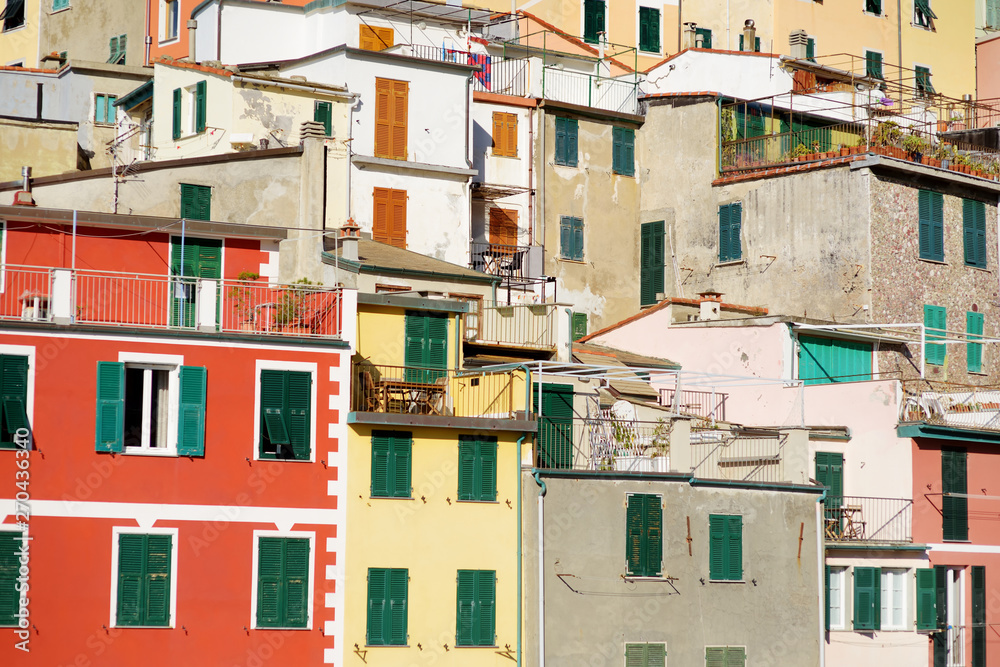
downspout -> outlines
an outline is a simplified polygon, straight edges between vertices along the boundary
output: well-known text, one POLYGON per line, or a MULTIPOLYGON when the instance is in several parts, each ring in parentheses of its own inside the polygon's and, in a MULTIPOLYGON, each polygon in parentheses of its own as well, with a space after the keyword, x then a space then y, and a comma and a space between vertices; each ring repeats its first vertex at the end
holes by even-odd
POLYGON ((151 0, 147 0, 145 7, 145 24, 144 47, 144 65, 148 67, 150 59, 150 53, 152 40, 150 27, 151 15, 151 8, 150 6, 151 0))
POLYGON ((826 616, 825 591, 826 586, 825 577, 825 555, 823 545, 823 514, 824 502, 827 496, 828 489, 825 488, 817 500, 816 510, 817 520, 817 554, 819 585, 818 590, 820 591, 819 600, 820 611, 819 616, 819 667, 825 667, 825 640, 826 616))
POLYGON ((902 109, 903 99, 903 94, 902 90, 903 80, 903 70, 902 65, 903 61, 902 56, 902 23, 901 0, 897 0, 897 29, 898 51, 898 76, 899 94, 900 98, 899 100, 900 106, 902 109))
POLYGON ((571 308, 566 308, 564 309, 568 316, 569 321, 568 342, 568 357, 567 362, 572 363, 573 339, 573 314, 571 308))
POLYGON ((353 152, 352 148, 353 136, 353 115, 356 108, 360 105, 361 101, 360 95, 357 95, 355 103, 349 106, 348 138, 346 139, 347 149, 346 172, 347 172, 346 185, 347 190, 346 195, 346 220, 352 219, 352 161, 353 152))
MULTIPOLYGON (((539 138, 540 150, 537 152, 541 159, 541 163, 538 172, 539 186, 537 191, 539 198, 539 236, 540 244, 543 249, 543 275, 545 275, 544 266, 544 249, 547 242, 545 234, 546 215, 545 206, 545 175, 546 171, 545 158, 546 153, 545 136, 545 129, 547 112, 539 111, 539 138)), ((544 59, 543 61, 543 77, 544 75, 544 59)))
POLYGON ((538 639, 539 651, 538 666, 544 667, 545 661, 545 655, 544 648, 545 644, 544 631, 544 508, 544 497, 547 491, 546 485, 540 478, 540 472, 535 471, 534 476, 535 481, 540 487, 538 494, 538 564, 539 592, 538 597, 539 601, 538 614, 539 637, 538 639))
POLYGON ((219 5, 217 15, 217 53, 216 60, 221 62, 221 46, 222 28, 221 28, 224 0, 219 0, 219 5))
POLYGON ((716 101, 717 107, 717 138, 716 142, 717 146, 717 152, 716 157, 717 161, 716 168, 716 174, 720 173, 722 161, 722 135, 721 126, 722 122, 721 109, 721 104, 722 98, 718 97, 716 101))
POLYGON ((682 50, 682 28, 683 24, 682 17, 682 8, 683 0, 678 0, 678 27, 677 32, 678 36, 677 41, 677 54, 682 50))
POLYGON ((533 125, 534 121, 534 109, 532 106, 529 110, 529 123, 528 127, 529 133, 529 156, 528 167, 529 171, 528 176, 528 191, 529 196, 528 201, 528 245, 533 246, 534 218, 533 195, 532 197, 534 182, 533 184, 534 172, 533 166, 534 154, 534 129, 533 125))
POLYGON ((523 584, 522 578, 523 554, 522 488, 521 469, 522 445, 528 434, 523 432, 516 442, 517 502, 517 597, 517 622, 516 665, 520 667, 522 663, 523 584))

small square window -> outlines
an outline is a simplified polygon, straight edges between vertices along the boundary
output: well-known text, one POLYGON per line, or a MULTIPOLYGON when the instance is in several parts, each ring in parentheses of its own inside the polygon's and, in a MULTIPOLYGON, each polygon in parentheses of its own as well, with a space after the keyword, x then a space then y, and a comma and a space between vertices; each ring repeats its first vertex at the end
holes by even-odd
POLYGON ((107 62, 110 64, 117 64, 126 65, 127 34, 123 34, 110 38, 109 49, 110 54, 107 62))
POLYGON ((372 435, 371 497, 411 498, 412 434, 408 432, 394 431, 374 431, 372 435))
POLYGON ((882 11, 882 0, 865 0, 865 12, 871 14, 877 15, 881 15, 882 11))
POLYGON ((98 124, 114 124, 116 121, 116 110, 115 103, 117 100, 117 96, 108 94, 95 94, 95 109, 94 122, 98 124))

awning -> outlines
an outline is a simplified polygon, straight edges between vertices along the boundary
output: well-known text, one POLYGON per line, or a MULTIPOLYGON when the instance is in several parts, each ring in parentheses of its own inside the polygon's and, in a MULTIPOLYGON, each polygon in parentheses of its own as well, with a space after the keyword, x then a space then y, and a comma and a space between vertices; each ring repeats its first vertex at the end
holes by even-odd
POLYGON ((153 96, 153 80, 151 79, 120 98, 113 105, 125 111, 129 111, 147 100, 151 100, 153 96))

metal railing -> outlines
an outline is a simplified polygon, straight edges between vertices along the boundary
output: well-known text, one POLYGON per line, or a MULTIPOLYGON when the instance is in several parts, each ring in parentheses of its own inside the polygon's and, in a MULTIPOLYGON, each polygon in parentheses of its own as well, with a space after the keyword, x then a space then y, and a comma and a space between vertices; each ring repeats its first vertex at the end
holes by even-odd
POLYGON ((423 415, 443 417, 462 417, 508 419, 515 418, 515 372, 488 373, 471 371, 411 366, 376 365, 365 361, 352 366, 351 410, 357 412, 423 415))
POLYGON ((75 304, 75 321, 80 323, 121 326, 194 328, 198 288, 197 280, 192 278, 182 279, 170 276, 143 274, 78 270, 75 274, 74 300, 75 304))
POLYGON ((691 431, 692 474, 696 477, 733 480, 738 481, 775 482, 787 481, 785 476, 783 450, 787 438, 786 434, 769 431, 735 430, 729 431, 710 429, 691 431))
POLYGON ((226 332, 287 333, 325 337, 337 337, 342 329, 342 301, 340 291, 317 285, 304 284, 278 285, 242 280, 223 280, 221 286, 221 330, 226 332))
POLYGON ((846 496, 828 496, 824 502, 824 531, 826 540, 833 542, 912 542, 912 499, 846 496))
POLYGON ((543 70, 542 85, 542 98, 623 113, 638 114, 638 98, 639 82, 561 70, 546 66, 543 70))
POLYGON ((509 245, 473 241, 470 245, 470 268, 485 273, 503 278, 506 282, 521 281, 529 277, 528 266, 528 256, 531 246, 509 245))
POLYGON ((476 327, 467 329, 467 340, 478 343, 542 349, 554 348, 557 341, 557 306, 553 304, 517 304, 507 305, 496 302, 473 302, 473 307, 478 309, 471 319, 477 323, 476 327))
MULTIPOLYGON (((685 414, 697 416, 713 424, 717 421, 726 421, 726 403, 728 399, 728 393, 711 391, 695 391, 681 389, 680 394, 676 399, 678 411, 685 414)), ((672 388, 660 388, 660 404, 669 407, 674 405, 676 389, 672 388)))
POLYGON ((538 431, 535 437, 535 462, 537 467, 544 468, 641 472, 667 472, 669 468, 669 424, 661 422, 648 422, 593 418, 562 421, 541 415, 538 425, 538 431))
POLYGON ((1000 388, 987 386, 982 388, 962 385, 950 385, 946 383, 934 383, 923 380, 902 380, 904 398, 900 406, 899 420, 903 422, 924 421, 958 427, 994 430, 1000 430, 1000 388))
POLYGON ((50 303, 50 296, 52 292, 52 274, 50 269, 42 267, 4 265, 0 274, 0 319, 9 320, 42 321, 51 321, 50 303))

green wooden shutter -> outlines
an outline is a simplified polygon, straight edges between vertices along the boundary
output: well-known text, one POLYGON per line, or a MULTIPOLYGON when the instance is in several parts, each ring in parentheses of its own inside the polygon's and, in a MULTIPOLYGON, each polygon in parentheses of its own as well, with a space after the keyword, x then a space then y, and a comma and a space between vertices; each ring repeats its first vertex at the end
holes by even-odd
POLYGON ((883 63, 882 54, 877 52, 867 51, 865 52, 866 60, 866 76, 878 79, 883 79, 883 63))
POLYGON ((942 491, 944 495, 942 501, 943 539, 947 541, 964 541, 968 539, 968 499, 963 495, 967 493, 967 452, 963 450, 947 449, 942 449, 942 491), (947 494, 962 494, 953 496, 947 494))
POLYGON ((478 646, 491 646, 495 644, 496 587, 496 575, 494 570, 480 570, 477 574, 477 593, 479 605, 479 631, 476 638, 478 646))
POLYGON ((566 119, 561 117, 555 117, 554 121, 555 127, 555 153, 554 160, 556 164, 566 165, 566 119))
POLYGON ((433 370, 427 373, 424 382, 434 382, 440 378, 445 377, 448 364, 447 352, 448 348, 448 325, 449 319, 446 315, 433 314, 427 316, 427 356, 425 366, 433 370))
POLYGON ((572 220, 572 245, 574 253, 573 259, 580 261, 584 260, 584 234, 583 219, 575 217, 572 220))
POLYGON ((207 373, 206 367, 198 367, 182 366, 179 371, 179 415, 177 453, 183 456, 204 456, 207 373))
POLYGON ((404 363, 407 368, 405 372, 406 380, 414 382, 431 383, 446 375, 448 342, 447 344, 448 317, 436 314, 427 314, 407 311, 405 319, 404 363))
POLYGON ((937 625, 935 579, 934 568, 917 568, 916 573, 916 624, 917 630, 934 630, 937 625))
POLYGON ((124 362, 97 362, 97 396, 95 449, 99 452, 122 452, 124 443, 124 362))
MULTIPOLYGON (((211 220, 211 187, 207 186, 188 184, 181 184, 181 217, 190 220, 211 220)), ((207 239, 185 239, 185 260, 195 263, 198 257, 198 251, 201 246, 218 248, 220 250, 219 257, 221 262, 221 240, 207 239), (188 245, 195 249, 190 255, 186 249, 188 245)), ((222 276, 210 276, 217 278, 222 276)))
POLYGON ((477 572, 470 570, 459 570, 457 576, 457 619, 456 646, 471 646, 475 645, 474 637, 478 636, 479 630, 477 626, 476 592, 477 572))
POLYGON ((639 7, 639 47, 642 51, 658 53, 660 50, 660 10, 648 7, 639 7))
POLYGON ((626 548, 627 570, 628 574, 636 576, 643 576, 645 551, 645 538, 643 528, 644 502, 644 496, 638 494, 628 495, 626 513, 626 548))
POLYGON ((288 438, 292 449, 292 453, 295 460, 309 460, 311 453, 311 390, 312 376, 310 372, 291 371, 287 372, 287 410, 286 414, 288 438))
POLYGON ((972 566, 971 570, 972 588, 972 656, 971 667, 986 667, 986 613, 985 590, 985 566, 972 566))
POLYGON ((287 377, 285 371, 261 370, 260 381, 260 402, 261 418, 260 439, 261 453, 263 453, 265 442, 265 436, 272 446, 291 445, 285 417, 286 403, 285 399, 286 393, 287 377))
POLYGON ((824 504, 827 511, 827 518, 836 518, 832 510, 841 507, 843 500, 843 457, 842 453, 822 452, 815 452, 815 475, 818 483, 829 488, 824 504))
MULTIPOLYGON (((754 52, 760 52, 760 46, 761 42, 759 37, 755 37, 754 42, 754 52)), ((744 49, 744 37, 742 33, 738 37, 739 41, 738 50, 742 52, 744 49)))
POLYGON ((660 575, 662 570, 662 544, 663 536, 662 505, 660 495, 646 495, 644 500, 643 517, 645 556, 644 568, 645 576, 655 577, 660 575))
POLYGON ((946 346, 942 344, 935 344, 930 341, 943 339, 947 327, 946 320, 946 308, 930 305, 924 305, 924 312, 925 338, 927 343, 925 347, 925 359, 926 363, 937 365, 943 365, 946 357, 946 346))
POLYGON ((744 667, 746 662, 745 647, 734 647, 730 646, 725 648, 725 667, 744 667))
POLYGON ((881 0, 866 0, 866 12, 877 14, 881 14, 881 0))
POLYGON ((729 569, 729 553, 727 547, 726 533, 727 527, 727 517, 722 515, 710 515, 710 580, 727 580, 729 569))
POLYGON ((664 242, 664 220, 641 224, 640 249, 640 306, 657 304, 657 294, 664 293, 664 269, 665 265, 664 242))
POLYGON ((389 570, 380 568, 368 568, 368 607, 366 645, 383 645, 387 643, 385 619, 388 607, 388 578, 389 570))
POLYGON ((730 213, 731 209, 729 205, 724 205, 719 207, 719 262, 727 262, 731 260, 730 239, 730 213))
POLYGON ((742 568, 742 516, 727 516, 727 527, 728 575, 726 578, 732 580, 741 580, 743 575, 742 568))
POLYGON ((180 139, 182 133, 181 126, 181 108, 182 90, 179 88, 173 90, 173 103, 172 126, 172 138, 176 140, 180 139))
POLYGON ((574 342, 586 336, 588 332, 588 328, 587 323, 588 317, 587 313, 573 312, 571 320, 572 335, 572 339, 574 342))
POLYGON ((634 176, 634 130, 626 128, 613 127, 613 172, 621 175, 634 176))
POLYGON ((975 205, 977 202, 967 199, 963 199, 963 242, 965 263, 972 266, 976 266, 975 229, 975 205))
POLYGON ((930 192, 929 196, 931 207, 931 258, 938 261, 944 261, 943 232, 943 194, 936 192, 930 192))
POLYGON ((726 647, 706 647, 706 653, 705 657, 706 663, 706 667, 727 667, 726 647))
POLYGON ((936 632, 932 634, 933 658, 933 667, 946 667, 948 662, 947 623, 947 593, 946 589, 947 569, 943 566, 934 566, 935 576, 935 590, 937 619, 936 632))
POLYGON ((584 41, 588 43, 597 43, 599 40, 599 33, 604 31, 605 21, 605 7, 604 0, 584 0, 584 41))
POLYGON ((0 355, 0 403, 2 403, 2 431, 0 431, 0 441, 6 446, 17 448, 15 442, 15 434, 20 429, 30 429, 26 411, 27 399, 28 357, 17 355, 0 355))
POLYGON ((480 484, 479 495, 478 499, 482 501, 497 501, 497 465, 498 445, 496 437, 488 437, 478 442, 479 452, 480 471, 477 480, 480 484))
POLYGON ((565 216, 561 216, 559 229, 560 233, 560 255, 564 258, 572 258, 572 218, 565 216))
POLYGON ((119 53, 118 36, 112 36, 109 41, 109 58, 107 62, 112 64, 117 63, 119 57, 119 53))
POLYGON ((142 625, 153 626, 164 626, 169 625, 170 617, 170 591, 172 536, 168 535, 146 535, 146 557, 144 621, 142 625))
POLYGON ((931 220, 932 216, 931 212, 930 191, 920 190, 918 193, 918 224, 919 246, 919 256, 923 259, 932 259, 931 225, 931 220))
POLYGON ((700 48, 708 49, 712 49, 712 33, 711 29, 701 28, 695 28, 696 36, 700 36, 703 38, 702 47, 700 48))
POLYGON ((866 567, 854 567, 854 630, 876 630, 881 628, 877 618, 880 614, 880 607, 881 575, 880 568, 866 567))
POLYGON ((145 536, 138 534, 119 534, 118 570, 117 613, 116 617, 117 625, 143 625, 142 602, 142 595, 144 586, 145 564, 144 552, 145 548, 145 536))
POLYGON ((308 622, 309 564, 309 538, 283 538, 284 554, 283 584, 284 588, 284 613, 281 622, 283 627, 306 627, 308 622))
POLYGON ((203 80, 196 83, 195 92, 195 131, 198 133, 204 132, 207 124, 207 82, 203 80))
POLYGON ((476 446, 477 442, 473 436, 460 436, 459 441, 458 488, 458 501, 464 501, 476 500, 475 492, 476 446))
POLYGON ((555 155, 555 163, 560 165, 576 167, 578 160, 578 121, 574 119, 555 117, 556 132, 555 155))
POLYGON ((390 495, 389 486, 389 468, 390 450, 392 439, 392 434, 388 432, 374 431, 372 437, 372 455, 371 496, 376 497, 385 497, 390 495))
POLYGON ((419 369, 424 366, 427 356, 426 348, 427 344, 427 330, 428 324, 426 318, 423 314, 407 312, 405 316, 404 327, 404 364, 407 368, 405 373, 407 381, 420 381, 424 372, 419 369))
POLYGON ((978 201, 976 206, 975 233, 976 265, 981 268, 987 268, 986 229, 986 215, 985 204, 978 201))
POLYGON ((810 61, 815 62, 816 52, 816 43, 815 39, 810 37, 811 38, 807 38, 806 53, 806 59, 810 61))
POLYGON ((567 119, 567 165, 576 167, 578 163, 578 121, 575 119, 567 119))
POLYGON ((282 570, 283 542, 282 538, 260 537, 258 541, 257 586, 257 615, 256 622, 259 627, 280 627, 282 619, 282 570))
POLYGON ((16 589, 19 572, 19 553, 22 542, 22 531, 0 531, 0 627, 13 626, 17 625, 20 595, 16 589))
POLYGON ((328 102, 316 101, 314 105, 314 120, 323 123, 325 136, 332 136, 332 103, 328 102))
POLYGON ((729 247, 732 260, 740 260, 742 257, 741 236, 742 214, 742 203, 734 203, 730 205, 730 227, 729 225, 730 234, 729 247))
POLYGON ((119 56, 116 62, 123 65, 126 64, 127 44, 127 34, 123 34, 119 36, 118 50, 119 48, 119 56))
MULTIPOLYGON (((574 393, 572 385, 558 384, 544 384, 542 391, 542 407, 537 438, 537 467, 567 469, 572 467, 574 446, 573 441, 574 393)), ((537 383, 533 388, 533 410, 539 413, 539 389, 537 383)))
POLYGON ((412 441, 408 434, 397 433, 393 438, 391 455, 392 463, 390 482, 392 486, 391 492, 392 497, 411 497, 411 467, 412 441))
MULTIPOLYGON (((967 343, 966 347, 967 357, 967 371, 978 373, 982 371, 982 343, 967 343)), ((967 312, 967 333, 970 339, 978 339, 982 337, 984 325, 984 317, 983 313, 977 312, 967 312)))
POLYGON ((394 569, 389 571, 388 583, 389 601, 389 613, 390 623, 387 643, 394 645, 405 645, 407 637, 408 574, 408 569, 394 569))

